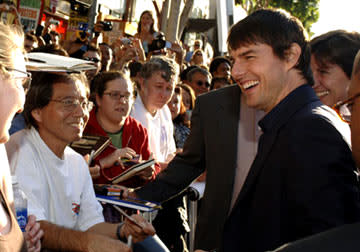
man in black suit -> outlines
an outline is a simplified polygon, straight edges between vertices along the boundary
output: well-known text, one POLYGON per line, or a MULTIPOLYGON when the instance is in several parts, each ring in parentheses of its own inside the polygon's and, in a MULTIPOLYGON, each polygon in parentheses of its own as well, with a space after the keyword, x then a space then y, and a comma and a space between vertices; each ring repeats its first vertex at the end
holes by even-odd
MULTIPOLYGON (((278 252, 298 252, 302 251, 311 252, 339 252, 337 251, 346 252, 356 252, 360 251, 359 232, 360 234, 360 223, 355 224, 347 225, 324 232, 323 232, 283 246, 275 251, 278 252)), ((340 103, 346 105, 351 105, 352 114, 351 117, 351 125, 353 156, 359 168, 360 166, 360 52, 358 52, 354 62, 354 65, 349 88, 347 101, 340 103)))
POLYGON ((261 10, 253 13, 232 27, 228 39, 229 49, 234 62, 232 75, 238 86, 233 86, 198 97, 192 118, 191 133, 184 147, 184 152, 176 156, 165 171, 160 174, 156 180, 135 192, 139 197, 161 201, 179 192, 204 171, 207 170, 206 187, 203 204, 200 211, 196 234, 196 249, 223 251, 263 251, 276 248, 280 245, 333 227, 360 220, 359 194, 354 162, 351 156, 349 127, 339 119, 335 112, 321 103, 311 87, 313 80, 310 68, 310 50, 304 34, 304 29, 299 21, 284 12, 272 10, 261 10), (243 171, 243 167, 237 167, 236 163, 244 157, 238 150, 242 148, 238 134, 239 116, 245 124, 248 118, 240 116, 240 93, 249 107, 265 111, 266 115, 259 123, 263 133, 260 138, 256 157, 248 173, 243 171))

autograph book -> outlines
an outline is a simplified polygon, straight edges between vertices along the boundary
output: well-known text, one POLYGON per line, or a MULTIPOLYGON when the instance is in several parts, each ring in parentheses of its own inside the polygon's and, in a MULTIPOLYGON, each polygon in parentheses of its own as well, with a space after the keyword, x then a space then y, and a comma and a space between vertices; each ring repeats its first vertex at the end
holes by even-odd
POLYGON ((155 164, 155 160, 153 159, 148 159, 150 160, 145 160, 136 162, 130 161, 132 162, 124 162, 124 166, 126 167, 130 166, 130 168, 128 168, 123 172, 117 176, 111 181, 113 185, 114 184, 117 184, 128 179, 132 177, 137 173, 155 164))
POLYGON ((47 53, 34 52, 32 53, 28 53, 26 56, 28 60, 26 63, 26 67, 28 71, 37 71, 58 72, 77 72, 89 70, 96 69, 96 68, 92 62, 80 59, 68 57, 47 53))
POLYGON ((72 142, 69 146, 77 152, 83 156, 87 154, 91 154, 92 150, 94 150, 93 155, 92 153, 92 158, 96 158, 106 147, 110 145, 111 141, 112 140, 108 137, 102 136, 84 135, 80 140, 72 142))
POLYGON ((150 212, 162 208, 160 204, 153 202, 133 198, 121 199, 119 197, 113 196, 108 196, 97 194, 96 195, 96 199, 101 202, 106 203, 108 203, 123 207, 134 209, 146 212, 150 212))

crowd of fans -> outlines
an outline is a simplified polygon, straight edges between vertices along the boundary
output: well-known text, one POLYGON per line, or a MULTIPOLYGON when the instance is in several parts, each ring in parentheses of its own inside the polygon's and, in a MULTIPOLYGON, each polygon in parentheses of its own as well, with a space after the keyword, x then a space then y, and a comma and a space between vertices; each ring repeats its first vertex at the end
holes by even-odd
MULTIPOLYGON (((155 19, 150 10, 141 14, 136 35, 118 38, 112 45, 101 41, 104 25, 100 22, 95 24, 93 36, 63 41, 47 22, 40 36, 31 31, 24 34, 7 25, 0 24, 0 41, 8 39, 0 44, 1 82, 7 82, 19 72, 22 80, 27 76, 22 48, 28 53, 42 52, 78 58, 91 62, 95 69, 81 73, 32 72, 31 86, 23 80, 23 89, 14 93, 16 100, 6 105, 12 113, 3 118, 12 123, 2 127, 1 143, 5 143, 11 171, 15 175, 28 197, 29 218, 24 240, 18 230, 10 232, 14 217, 8 171, 4 171, 1 193, 3 210, 0 215, 0 238, 9 232, 15 238, 6 245, 0 239, 0 248, 10 246, 6 251, 36 251, 41 249, 73 251, 131 251, 160 251, 187 252, 189 247, 186 237, 190 230, 183 191, 194 181, 207 184, 200 207, 195 248, 210 251, 261 251, 274 249, 280 245, 342 225, 360 221, 359 187, 355 174, 357 169, 351 154, 350 128, 337 117, 336 110, 345 122, 351 119, 351 107, 347 101, 349 86, 354 85, 352 75, 355 56, 360 48, 360 34, 341 30, 331 31, 307 42, 301 23, 277 11, 261 10, 241 21, 231 29, 228 40, 230 55, 208 58, 202 40, 195 40, 191 50, 179 40, 169 43, 161 32, 156 31, 155 19), (122 160, 137 158, 145 160, 155 157, 156 163, 127 180, 118 184, 124 191, 124 197, 133 196, 161 202, 163 207, 151 223, 143 216, 136 214, 131 215, 140 226, 123 216, 110 204, 100 204, 95 197, 93 184, 109 184, 124 168, 122 160), (82 157, 67 146, 83 134, 105 136, 111 138, 111 144, 97 157, 89 162, 89 156, 82 157), (271 24, 279 25, 279 30, 272 30, 271 24), (263 92, 260 98, 255 97, 255 92, 263 92), (19 37, 24 43, 18 43, 19 37)), ((1 157, 7 163, 4 144, 1 144, 1 157)), ((9 99, 0 91, 5 103, 9 99)))

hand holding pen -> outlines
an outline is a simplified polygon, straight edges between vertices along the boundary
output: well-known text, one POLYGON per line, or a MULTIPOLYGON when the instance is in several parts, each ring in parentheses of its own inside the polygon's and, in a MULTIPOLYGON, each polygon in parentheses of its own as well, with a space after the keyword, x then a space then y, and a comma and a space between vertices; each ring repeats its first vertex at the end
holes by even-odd
POLYGON ((122 213, 125 218, 125 222, 121 230, 121 236, 123 237, 127 237, 127 238, 129 242, 129 237, 131 236, 130 240, 135 243, 143 240, 150 235, 151 236, 155 234, 155 230, 153 226, 142 217, 142 216, 134 214, 130 216, 120 208, 116 206, 114 206, 118 211, 122 213))

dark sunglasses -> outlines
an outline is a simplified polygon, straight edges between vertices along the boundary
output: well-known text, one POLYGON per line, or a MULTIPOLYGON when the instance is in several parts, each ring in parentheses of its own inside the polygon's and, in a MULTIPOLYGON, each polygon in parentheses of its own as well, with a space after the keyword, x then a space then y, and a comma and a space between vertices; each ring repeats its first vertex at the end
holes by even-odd
POLYGON ((210 87, 210 83, 209 82, 197 81, 196 84, 200 87, 204 85, 205 85, 206 88, 209 88, 210 87))
POLYGON ((100 62, 100 59, 93 57, 84 57, 83 59, 88 61, 92 61, 92 62, 96 63, 100 62))
POLYGON ((360 97, 360 93, 355 94, 355 95, 344 101, 341 101, 335 104, 332 108, 336 111, 339 116, 344 122, 351 123, 351 118, 352 106, 354 102, 354 100, 360 97))

